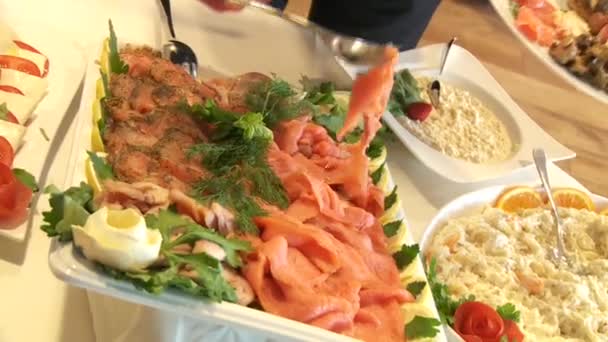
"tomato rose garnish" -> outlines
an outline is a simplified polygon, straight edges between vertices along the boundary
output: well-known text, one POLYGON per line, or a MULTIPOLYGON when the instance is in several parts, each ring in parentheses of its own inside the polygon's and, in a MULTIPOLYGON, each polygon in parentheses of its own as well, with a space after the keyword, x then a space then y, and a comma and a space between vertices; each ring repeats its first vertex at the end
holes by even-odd
POLYGON ((12 164, 14 156, 14 151, 11 145, 7 139, 1 136, 0 137, 0 164, 6 165, 6 166, 10 167, 12 164))
POLYGON ((504 331, 504 325, 502 317, 491 307, 485 304, 478 302, 465 302, 458 307, 454 316, 454 329, 466 342, 498 342, 504 331))
POLYGON ((524 335, 520 330, 516 323, 510 320, 504 320, 504 324, 505 326, 504 330, 504 334, 507 338, 508 342, 520 342, 524 340, 524 335))
POLYGON ((27 218, 27 211, 33 194, 31 189, 16 179, 10 167, 0 163, 0 229, 8 229, 15 228, 27 218))

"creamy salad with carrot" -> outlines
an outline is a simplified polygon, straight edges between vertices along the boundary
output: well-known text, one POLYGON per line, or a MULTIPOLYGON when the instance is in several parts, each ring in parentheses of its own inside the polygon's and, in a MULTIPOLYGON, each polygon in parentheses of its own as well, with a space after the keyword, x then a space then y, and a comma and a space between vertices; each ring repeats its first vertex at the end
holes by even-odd
POLYGON ((555 244, 552 215, 546 208, 535 208, 508 213, 498 208, 487 207, 480 213, 449 220, 434 236, 427 252, 427 260, 432 258, 436 266, 436 278, 446 286, 452 298, 460 298, 473 295, 475 299, 495 307, 508 302, 518 309, 519 326, 528 341, 606 341, 608 337, 608 217, 585 209, 559 208, 564 225, 566 250, 572 261, 572 266, 557 267, 551 260, 550 250, 555 244))

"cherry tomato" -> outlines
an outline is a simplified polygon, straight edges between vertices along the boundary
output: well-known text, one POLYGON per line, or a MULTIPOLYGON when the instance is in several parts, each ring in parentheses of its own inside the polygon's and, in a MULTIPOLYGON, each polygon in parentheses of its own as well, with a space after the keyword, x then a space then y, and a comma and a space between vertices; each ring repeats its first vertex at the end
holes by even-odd
POLYGON ((0 85, 0 91, 4 91, 10 93, 18 94, 20 95, 24 95, 22 91, 17 88, 13 86, 7 85, 0 85))
POLYGON ((10 167, 0 163, 0 229, 14 229, 26 219, 29 205, 33 194, 31 189, 26 186, 16 179, 10 167))
POLYGON ((6 138, 0 136, 0 164, 10 167, 12 164, 14 157, 14 151, 11 145, 6 138))
POLYGON ((41 77, 40 71, 37 65, 31 61, 21 57, 5 55, 0 55, 0 68, 5 68, 12 69, 26 73, 34 76, 41 77))
POLYGON ((456 311, 454 317, 454 328, 458 334, 468 341, 497 342, 499 341, 504 332, 504 323, 502 317, 491 307, 483 303, 477 302, 466 302, 459 306, 456 311))

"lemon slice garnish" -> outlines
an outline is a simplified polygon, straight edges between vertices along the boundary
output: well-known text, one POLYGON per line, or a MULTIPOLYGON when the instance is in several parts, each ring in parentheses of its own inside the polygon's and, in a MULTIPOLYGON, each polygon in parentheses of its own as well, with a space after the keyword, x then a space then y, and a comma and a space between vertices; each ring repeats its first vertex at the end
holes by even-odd
MULTIPOLYGON (((97 176, 92 162, 88 156, 85 162, 85 175, 87 183, 91 186, 95 194, 98 194, 102 189, 101 181, 97 176)), ((97 153, 98 156, 102 158, 106 158, 108 154, 102 153, 97 153)))

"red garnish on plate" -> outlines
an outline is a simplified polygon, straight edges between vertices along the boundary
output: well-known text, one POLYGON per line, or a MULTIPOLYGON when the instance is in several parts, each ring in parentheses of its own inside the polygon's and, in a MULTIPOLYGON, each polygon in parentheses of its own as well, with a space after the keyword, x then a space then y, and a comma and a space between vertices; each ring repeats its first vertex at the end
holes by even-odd
POLYGON ((523 341, 524 337, 515 322, 503 319, 492 307, 480 302, 465 302, 458 307, 454 316, 454 329, 466 342, 499 342, 504 335, 509 339, 509 342, 519 342, 523 341))
POLYGON ((0 55, 0 68, 4 68, 17 70, 34 76, 41 77, 40 71, 37 65, 31 61, 27 59, 21 57, 6 55, 0 55))
POLYGON ((0 163, 0 229, 14 229, 26 219, 29 205, 33 194, 31 189, 16 179, 10 167, 0 163))
POLYGON ((0 91, 4 91, 10 93, 18 94, 20 95, 24 95, 22 91, 15 87, 10 85, 0 85, 0 91))
POLYGON ((4 165, 8 167, 11 167, 14 157, 14 151, 11 145, 6 138, 0 136, 0 164, 4 165))
POLYGON ((46 60, 45 59, 44 70, 42 70, 41 77, 45 78, 48 74, 49 66, 49 62, 48 57, 47 57, 41 53, 41 52, 30 45, 24 42, 16 40, 12 41, 21 49, 25 50, 45 56, 46 60))
POLYGON ((432 105, 424 102, 417 102, 419 103, 414 103, 408 106, 407 110, 407 114, 410 119, 420 121, 424 121, 430 114, 433 108, 432 105))

